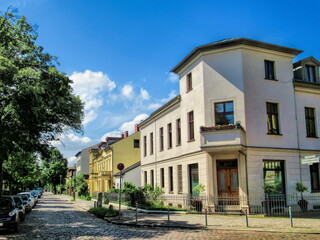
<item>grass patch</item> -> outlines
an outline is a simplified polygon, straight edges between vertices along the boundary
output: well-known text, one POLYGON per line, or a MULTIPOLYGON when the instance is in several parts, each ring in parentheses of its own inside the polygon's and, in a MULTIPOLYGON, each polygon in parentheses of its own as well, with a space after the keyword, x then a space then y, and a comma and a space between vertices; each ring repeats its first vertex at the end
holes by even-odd
POLYGON ((99 218, 110 217, 114 217, 119 215, 119 211, 113 209, 113 208, 98 207, 96 208, 92 208, 88 211, 91 213, 95 215, 99 218))

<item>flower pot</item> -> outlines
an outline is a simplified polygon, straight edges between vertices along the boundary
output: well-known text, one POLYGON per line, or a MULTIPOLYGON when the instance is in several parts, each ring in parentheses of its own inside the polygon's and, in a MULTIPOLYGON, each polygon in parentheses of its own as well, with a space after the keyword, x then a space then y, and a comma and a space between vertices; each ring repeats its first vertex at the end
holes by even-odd
POLYGON ((303 199, 302 199, 298 201, 298 204, 302 212, 306 212, 308 209, 308 201, 307 201, 303 199))

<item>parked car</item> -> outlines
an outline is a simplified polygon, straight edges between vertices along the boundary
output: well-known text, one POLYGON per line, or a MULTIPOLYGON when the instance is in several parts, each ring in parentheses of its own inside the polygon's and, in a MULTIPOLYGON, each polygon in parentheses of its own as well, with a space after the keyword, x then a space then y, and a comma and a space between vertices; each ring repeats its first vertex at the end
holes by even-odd
POLYGON ((34 197, 35 201, 35 206, 37 204, 39 196, 39 192, 36 190, 31 190, 30 192, 33 197, 34 197))
POLYGON ((0 198, 0 227, 3 228, 7 228, 11 229, 16 232, 18 231, 19 217, 19 211, 17 207, 16 209, 16 205, 12 197, 8 196, 3 196, 1 197, 0 198))
POLYGON ((25 210, 26 212, 30 212, 32 209, 32 204, 30 200, 29 202, 29 198, 28 194, 24 194, 21 193, 17 195, 20 196, 23 201, 24 207, 25 205, 25 210))
POLYGON ((43 188, 39 187, 35 190, 38 190, 40 193, 42 195, 44 191, 43 188))
POLYGON ((25 205, 24 206, 23 201, 21 197, 17 195, 12 195, 14 196, 10 196, 14 199, 17 209, 18 207, 19 213, 19 218, 21 221, 25 221, 25 216, 26 212, 25 205))
POLYGON ((26 199, 28 202, 30 206, 30 212, 31 210, 35 205, 35 201, 34 198, 31 194, 30 192, 23 192, 21 193, 16 194, 20 196, 22 196, 20 197, 24 200, 26 199))

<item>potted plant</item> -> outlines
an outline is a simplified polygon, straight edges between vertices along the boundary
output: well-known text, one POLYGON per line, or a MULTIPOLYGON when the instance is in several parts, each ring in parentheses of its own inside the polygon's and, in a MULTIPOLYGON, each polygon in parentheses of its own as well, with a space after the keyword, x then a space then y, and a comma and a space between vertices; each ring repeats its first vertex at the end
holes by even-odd
POLYGON ((192 206, 195 207, 196 211, 198 212, 202 212, 203 204, 200 198, 200 196, 204 191, 205 193, 205 186, 203 184, 199 184, 192 189, 194 194, 196 197, 192 202, 192 206))
POLYGON ((301 182, 297 182, 296 185, 296 191, 300 192, 301 196, 301 198, 298 202, 298 204, 302 212, 306 212, 308 209, 308 201, 304 199, 303 198, 303 192, 309 191, 308 190, 308 188, 301 182))

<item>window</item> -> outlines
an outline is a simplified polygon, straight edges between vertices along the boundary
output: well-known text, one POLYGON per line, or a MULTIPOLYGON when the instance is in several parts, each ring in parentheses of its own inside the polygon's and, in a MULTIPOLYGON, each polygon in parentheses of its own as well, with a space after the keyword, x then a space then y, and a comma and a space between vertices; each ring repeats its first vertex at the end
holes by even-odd
POLYGON ((144 185, 147 185, 147 171, 144 171, 144 185))
POLYGON ((188 113, 188 134, 189 134, 188 138, 190 138, 187 140, 191 141, 194 140, 194 116, 193 111, 192 111, 188 113))
POLYGON ((268 160, 264 161, 264 170, 263 168, 264 176, 264 185, 270 187, 272 191, 272 194, 285 194, 285 187, 284 168, 284 161, 271 161, 268 160))
POLYGON ((315 111, 315 109, 313 108, 305 107, 305 111, 306 129, 307 137, 317 137, 316 134, 315 111))
POLYGON ((178 165, 177 167, 178 183, 178 192, 180 195, 183 191, 183 187, 182 176, 182 165, 178 165))
POLYGON ((164 139, 163 132, 163 128, 160 128, 159 132, 160 130, 160 137, 159 135, 160 139, 160 151, 163 151, 164 147, 164 139))
POLYGON ((191 91, 192 89, 192 73, 188 73, 190 74, 187 74, 186 78, 186 82, 187 92, 191 91))
POLYGON ((215 103, 215 124, 218 125, 223 125, 234 124, 234 110, 233 103, 234 102, 231 101, 227 102, 215 103))
POLYGON ((274 103, 268 103, 266 104, 267 108, 267 120, 268 134, 280 134, 279 124, 278 113, 278 104, 274 103))
POLYGON ((148 155, 147 154, 147 138, 148 137, 144 136, 144 156, 148 155))
POLYGON ((134 139, 134 148, 140 148, 140 143, 139 139, 134 139))
POLYGON ((153 151, 154 153, 153 148, 153 133, 150 133, 150 155, 153 155, 153 151))
POLYGON ((199 183, 199 177, 198 164, 192 164, 190 165, 189 166, 189 174, 190 190, 189 190, 192 195, 198 195, 196 194, 198 193, 193 191, 194 187, 198 185, 199 183))
POLYGON ((311 183, 311 191, 320 191, 320 184, 319 167, 319 163, 312 163, 314 164, 310 165, 310 169, 311 183))
POLYGON ((316 71, 315 66, 310 65, 306 65, 306 81, 311 82, 316 82, 316 71))
POLYGON ((272 61, 265 60, 265 79, 270 79, 274 80, 275 79, 274 68, 274 62, 272 61))
POLYGON ((176 132, 176 137, 177 145, 181 145, 181 121, 182 120, 178 119, 176 121, 176 130, 177 134, 176 132))
POLYGON ((172 193, 173 193, 174 189, 173 191, 173 167, 169 167, 169 192, 172 193))
POLYGON ((151 170, 150 174, 151 180, 151 184, 154 189, 154 170, 151 170))
POLYGON ((164 177, 164 168, 161 168, 160 171, 160 177, 161 175, 160 183, 162 188, 166 187, 165 186, 164 177))
POLYGON ((172 125, 170 122, 167 126, 168 136, 168 148, 172 148, 172 125))

